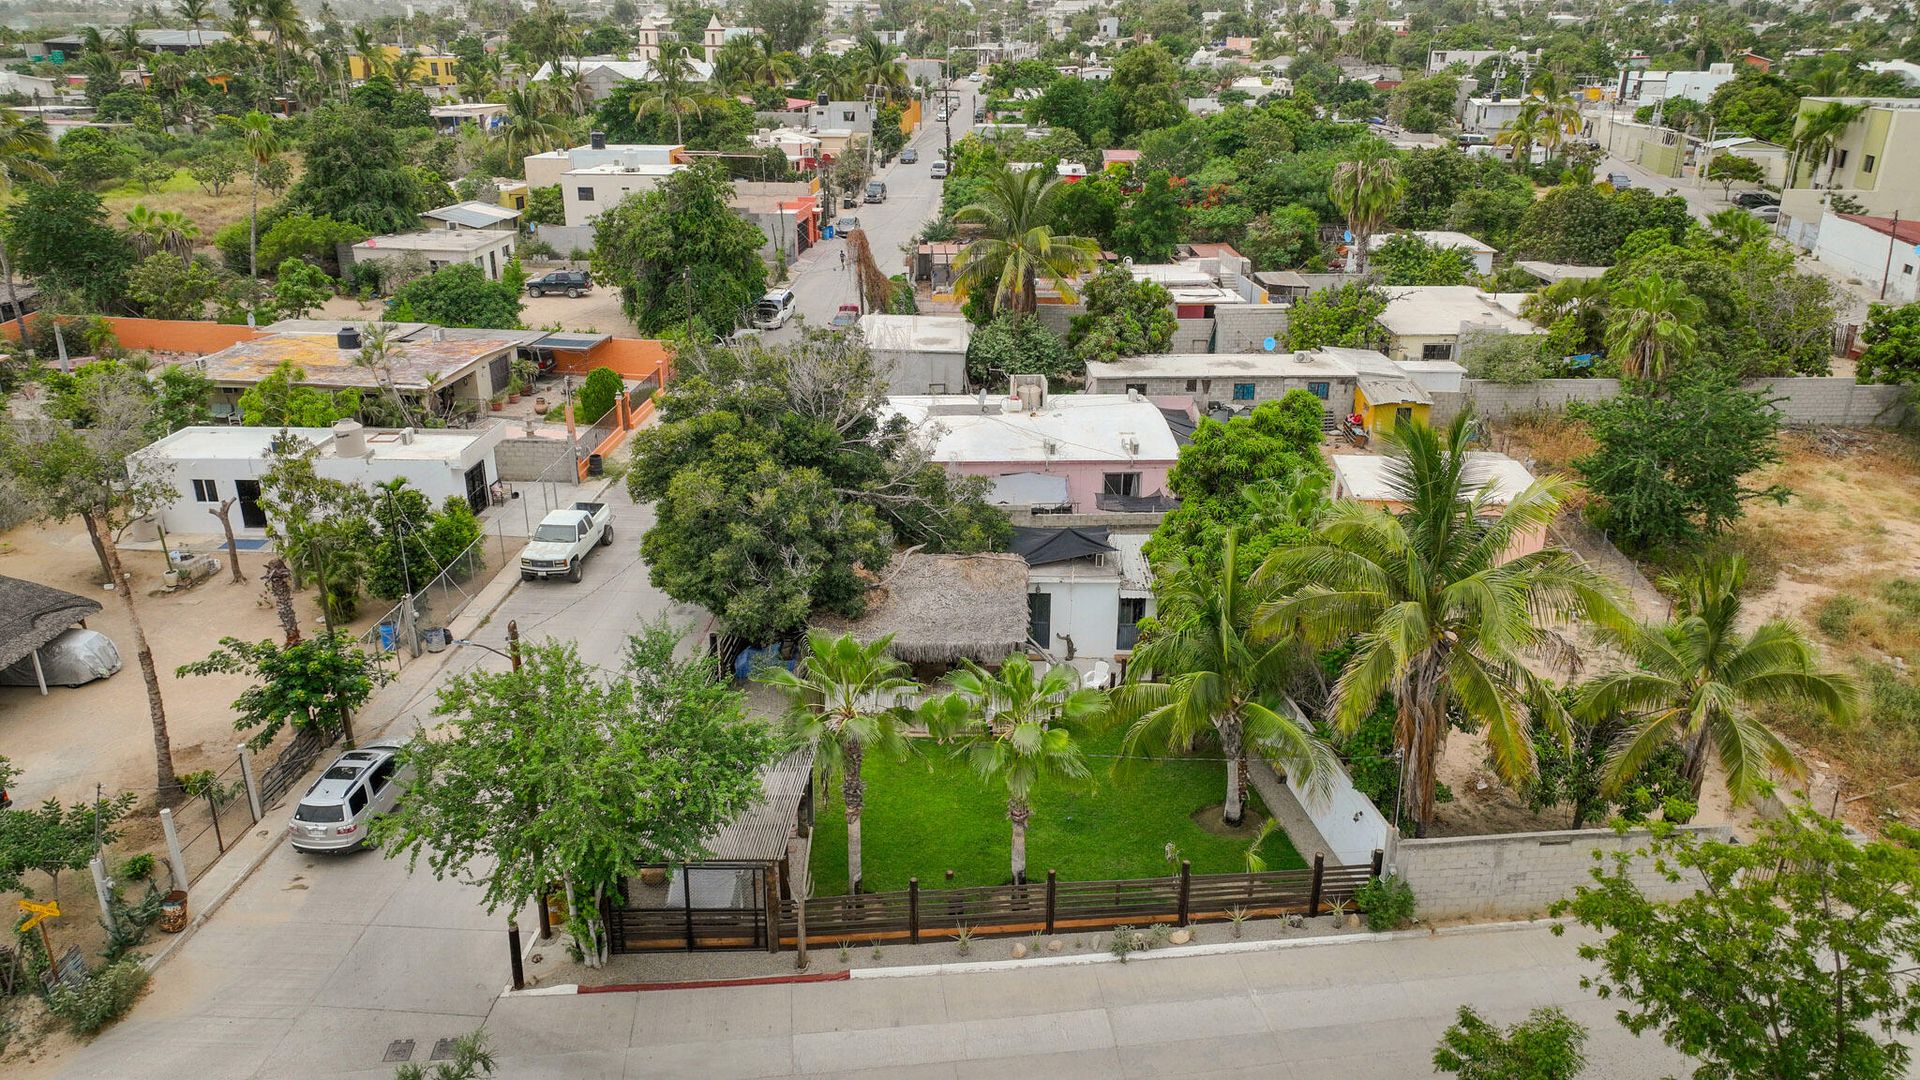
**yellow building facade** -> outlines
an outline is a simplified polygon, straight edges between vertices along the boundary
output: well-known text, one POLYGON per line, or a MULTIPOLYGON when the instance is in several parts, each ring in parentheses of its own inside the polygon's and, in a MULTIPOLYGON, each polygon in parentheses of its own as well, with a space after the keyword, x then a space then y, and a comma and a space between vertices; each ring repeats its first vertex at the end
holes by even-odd
MULTIPOLYGON (((457 85, 458 58, 451 55, 435 53, 418 54, 411 81, 416 84, 450 87, 457 85)), ((349 75, 352 80, 361 81, 371 77, 372 70, 365 57, 356 53, 349 56, 349 75)), ((389 63, 397 61, 404 51, 398 46, 385 45, 379 47, 389 63)))

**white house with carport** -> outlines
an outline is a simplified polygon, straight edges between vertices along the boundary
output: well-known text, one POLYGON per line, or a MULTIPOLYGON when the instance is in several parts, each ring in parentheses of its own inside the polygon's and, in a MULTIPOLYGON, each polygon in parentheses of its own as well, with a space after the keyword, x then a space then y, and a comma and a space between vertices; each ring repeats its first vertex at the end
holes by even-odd
POLYGON ((330 428, 233 427, 199 426, 185 427, 135 452, 129 459, 129 470, 165 476, 172 497, 156 511, 161 526, 169 535, 221 535, 222 529, 214 512, 227 498, 237 500, 230 517, 237 536, 263 537, 269 519, 260 503, 262 482, 284 437, 311 451, 317 476, 367 487, 402 478, 437 506, 450 496, 464 497, 478 514, 489 505, 491 485, 498 475, 493 452, 505 434, 504 424, 467 429, 430 429, 366 430, 356 421, 342 420, 330 428))

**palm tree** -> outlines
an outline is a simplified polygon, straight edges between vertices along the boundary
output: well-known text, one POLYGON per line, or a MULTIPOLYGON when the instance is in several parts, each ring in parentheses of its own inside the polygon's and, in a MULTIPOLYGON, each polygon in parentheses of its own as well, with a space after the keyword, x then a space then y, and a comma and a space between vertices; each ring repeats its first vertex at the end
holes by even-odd
MULTIPOLYGON (((7 198, 18 182, 49 183, 53 175, 45 163, 54 153, 53 143, 43 122, 25 120, 16 110, 0 107, 0 200, 7 198)), ((0 276, 4 276, 8 302, 14 312, 20 342, 31 349, 17 292, 15 279, 6 245, 0 243, 0 276)))
POLYGON ((1396 708, 1395 743, 1403 757, 1405 804, 1420 836, 1433 818, 1436 775, 1452 711, 1485 730, 1494 768, 1508 783, 1521 787, 1536 774, 1528 716, 1567 738, 1569 721, 1550 684, 1530 670, 1522 656, 1537 647, 1564 646, 1556 627, 1575 616, 1610 625, 1624 620, 1607 579, 1555 547, 1508 559, 1516 538, 1544 529, 1555 517, 1569 484, 1557 476, 1544 477, 1499 507, 1467 456, 1470 416, 1462 412, 1443 433, 1423 424, 1398 425, 1387 435, 1387 475, 1398 514, 1344 500, 1327 511, 1311 543, 1275 552, 1252 578, 1257 587, 1274 589, 1278 598, 1262 606, 1253 628, 1264 636, 1294 635, 1316 649, 1352 640, 1356 645, 1332 688, 1331 719, 1342 732, 1352 732, 1388 693, 1396 708))
POLYGON ((475 102, 484 101, 495 92, 502 69, 500 60, 496 54, 486 53, 475 61, 463 63, 459 66, 457 75, 459 92, 464 101, 475 102))
POLYGON ((750 38, 754 51, 748 70, 750 82, 776 89, 792 82, 796 74, 796 56, 792 53, 778 50, 769 38, 762 36, 750 38))
POLYGON ((270 44, 275 54, 275 67, 283 86, 285 81, 285 64, 293 47, 304 44, 307 38, 304 20, 294 0, 258 0, 255 12, 263 28, 269 32, 270 44))
POLYGON ((954 212, 956 224, 981 226, 981 235, 963 249, 954 261, 956 295, 963 297, 979 286, 992 285, 994 307, 1029 315, 1037 307, 1036 279, 1044 273, 1070 303, 1073 297, 1070 282, 1095 267, 1099 256, 1098 243, 1090 238, 1054 234, 1052 224, 1062 185, 1052 170, 1037 168, 1016 172, 1003 165, 989 175, 978 199, 954 212))
POLYGON ((1609 294, 1606 284, 1598 278, 1567 278, 1552 284, 1530 295, 1522 303, 1521 312, 1523 316, 1541 326, 1549 326, 1563 317, 1571 315, 1584 321, 1604 309, 1609 294))
POLYGON ((1249 741, 1276 754, 1296 780, 1318 784, 1330 776, 1331 751, 1302 724, 1282 691, 1287 679, 1303 661, 1298 646, 1277 636, 1257 638, 1253 632, 1257 612, 1270 594, 1242 579, 1239 565, 1237 528, 1228 532, 1218 576, 1188 566, 1177 569, 1163 585, 1158 617, 1167 630, 1135 648, 1126 681, 1113 695, 1115 714, 1130 725, 1122 742, 1124 755, 1185 748, 1210 731, 1217 736, 1227 764, 1223 823, 1236 827, 1243 819, 1243 766, 1249 741))
POLYGON ((1368 239, 1385 221, 1404 193, 1404 183, 1398 159, 1384 143, 1361 147, 1359 155, 1342 161, 1336 165, 1329 189, 1329 195, 1336 208, 1346 216, 1356 271, 1363 272, 1366 264, 1368 239))
POLYGON ((212 0, 176 0, 174 9, 179 18, 187 22, 195 33, 196 44, 205 44, 201 36, 202 24, 212 16, 212 0))
POLYGON ((564 137, 565 127, 550 110, 542 94, 531 86, 527 88, 508 90, 502 97, 507 110, 493 132, 502 140, 509 160, 518 161, 530 155, 542 153, 557 147, 564 137))
POLYGON ((1707 216, 1707 224, 1718 236, 1723 245, 1732 251, 1751 243, 1765 244, 1772 235, 1768 225, 1752 214, 1738 207, 1730 207, 1707 216))
POLYGON ((717 96, 703 84, 694 80, 695 73, 687 48, 681 47, 673 52, 663 54, 648 78, 632 98, 632 111, 637 120, 657 114, 673 117, 676 142, 684 142, 683 121, 688 116, 702 116, 719 102, 717 96))
POLYGON ((906 750, 897 711, 885 703, 884 697, 917 686, 906 674, 906 665, 887 655, 891 634, 864 645, 849 634, 833 636, 817 630, 809 632, 807 653, 796 672, 775 667, 760 679, 787 692, 791 703, 786 719, 786 735, 793 743, 810 746, 823 781, 837 773, 842 779, 842 796, 847 820, 849 893, 859 893, 861 885, 861 817, 864 799, 863 761, 874 749, 902 757, 906 750))
POLYGON ((1605 782, 1614 790, 1631 779, 1661 746, 1679 739, 1684 755, 1683 771, 1698 802, 1709 758, 1717 756, 1725 770, 1728 790, 1738 801, 1756 792, 1767 766, 1795 774, 1801 769, 1790 749, 1748 710, 1760 705, 1809 704, 1837 723, 1858 715, 1861 691, 1850 675, 1819 669, 1816 647, 1790 621, 1774 618, 1745 633, 1739 629, 1745 562, 1739 556, 1723 556, 1699 563, 1684 577, 1663 579, 1662 586, 1678 597, 1674 618, 1663 624, 1635 624, 1608 635, 1635 667, 1595 678, 1578 689, 1575 709, 1585 717, 1623 714, 1635 722, 1610 759, 1605 782))
POLYGON ((422 55, 417 49, 409 47, 401 50, 398 56, 394 58, 390 77, 396 90, 403 92, 414 88, 425 66, 422 55))
POLYGON ((1868 107, 1865 103, 1851 104, 1836 101, 1828 103, 1811 113, 1803 114, 1791 142, 1796 163, 1790 174, 1797 179, 1802 168, 1810 161, 1815 169, 1823 158, 1828 165, 1827 186, 1832 185, 1839 158, 1834 152, 1837 142, 1868 107))
POLYGON ((224 121, 236 128, 242 138, 243 150, 250 165, 250 206, 249 229, 250 313, 257 304, 258 269, 257 264, 258 231, 257 227, 259 178, 260 169, 275 158, 284 145, 275 121, 270 116, 255 109, 238 118, 224 117, 224 121))
POLYGON ((1535 145, 1547 145, 1556 130, 1553 120, 1548 116, 1542 102, 1536 98, 1530 98, 1522 104, 1513 117, 1494 135, 1495 146, 1512 147, 1514 163, 1524 170, 1530 162, 1531 150, 1535 145))
POLYGON ((1075 739, 1076 730, 1103 717, 1108 707, 1106 692, 1079 686, 1079 673, 1065 664, 1039 671, 1025 655, 1008 656, 995 674, 969 661, 948 679, 953 692, 931 700, 923 707, 929 731, 941 740, 960 739, 966 761, 983 780, 1003 779, 1008 792, 1007 815, 1011 825, 1011 866, 1013 883, 1026 882, 1026 833, 1033 812, 1031 797, 1036 785, 1046 782, 1079 782, 1091 776, 1083 754, 1075 739))
POLYGON ((383 76, 392 80, 394 61, 370 30, 365 27, 357 26, 352 28, 353 50, 362 60, 369 79, 383 76))
POLYGON ((1695 326, 1705 315, 1705 305, 1678 281, 1668 282, 1655 270, 1617 289, 1610 298, 1605 338, 1608 355, 1619 367, 1624 376, 1631 378, 1661 378, 1671 362, 1691 356, 1699 340, 1695 326))
POLYGON ((183 212, 176 210, 154 210, 140 203, 126 213, 127 230, 136 248, 145 256, 164 251, 174 254, 184 262, 190 258, 194 240, 201 231, 183 212))
POLYGON ((850 90, 846 97, 865 97, 870 90, 874 93, 876 102, 891 102, 898 93, 907 89, 910 81, 895 52, 872 34, 867 34, 845 55, 844 83, 843 90, 850 90))

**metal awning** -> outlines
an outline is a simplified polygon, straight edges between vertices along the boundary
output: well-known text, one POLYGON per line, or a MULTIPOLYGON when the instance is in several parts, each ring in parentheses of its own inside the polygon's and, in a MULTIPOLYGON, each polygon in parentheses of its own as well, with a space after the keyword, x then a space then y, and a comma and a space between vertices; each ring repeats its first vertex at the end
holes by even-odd
POLYGON ((563 333, 550 333, 530 343, 532 348, 571 351, 587 351, 612 338, 610 334, 563 333))

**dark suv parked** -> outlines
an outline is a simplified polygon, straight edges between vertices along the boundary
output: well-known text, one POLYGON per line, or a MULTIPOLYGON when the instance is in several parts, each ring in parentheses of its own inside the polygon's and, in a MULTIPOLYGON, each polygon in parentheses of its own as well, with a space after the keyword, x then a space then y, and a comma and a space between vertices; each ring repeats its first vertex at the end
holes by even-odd
POLYGON ((1734 205, 1748 209, 1755 209, 1765 206, 1778 206, 1780 202, 1779 196, 1765 191, 1746 191, 1735 195, 1732 200, 1734 205))
POLYGON ((541 297, 550 292, 558 293, 562 292, 570 298, 576 298, 591 290, 592 284, 590 274, 585 271, 555 271, 527 282, 528 295, 532 297, 541 297))

